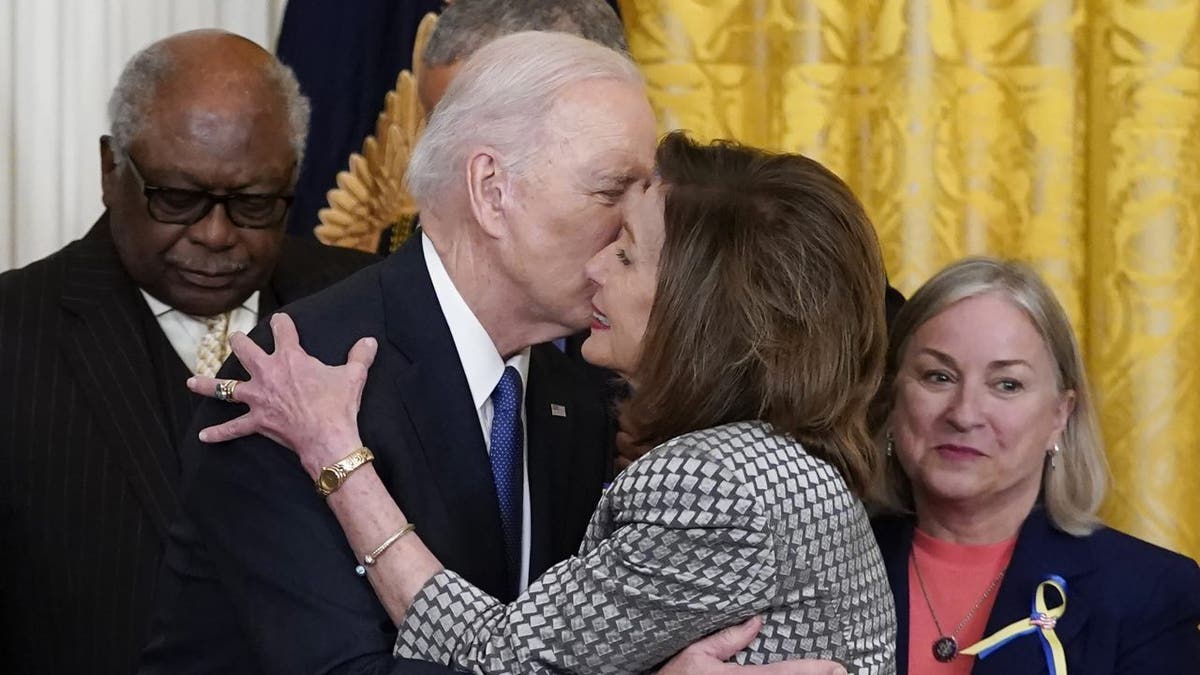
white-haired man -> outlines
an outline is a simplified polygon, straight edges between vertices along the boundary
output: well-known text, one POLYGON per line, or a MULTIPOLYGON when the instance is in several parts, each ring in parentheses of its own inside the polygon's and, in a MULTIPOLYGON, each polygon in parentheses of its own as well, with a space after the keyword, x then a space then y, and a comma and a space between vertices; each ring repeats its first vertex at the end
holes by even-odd
MULTIPOLYGON (((424 230, 389 259, 320 294, 288 307, 310 353, 328 363, 341 362, 358 339, 371 335, 380 345, 362 397, 359 432, 370 451, 348 446, 346 458, 323 469, 315 487, 289 451, 262 435, 196 451, 199 458, 183 507, 188 518, 173 529, 159 619, 142 665, 143 673, 238 672, 439 672, 436 666, 392 659, 396 629, 370 587, 368 551, 351 551, 324 499, 334 502, 355 489, 354 470, 368 460, 439 560, 494 597, 508 601, 551 564, 574 553, 609 468, 603 402, 579 396, 578 370, 548 342, 590 324, 592 287, 583 264, 616 237, 627 192, 644 189, 652 175, 656 127, 639 72, 625 56, 575 36, 518 34, 487 45, 452 84, 431 120, 410 164, 410 186, 422 207, 424 230)), ((239 410, 214 402, 199 411, 194 429, 230 420, 239 410)), ((231 362, 222 376, 245 379, 245 371, 231 362)), ((270 331, 260 327, 252 337, 270 347, 270 331)))
POLYGON ((220 31, 196 31, 166 38, 137 53, 125 67, 110 98, 111 133, 98 143, 104 213, 85 236, 42 260, 0 276, 0 455, 9 468, 0 482, 0 534, 8 544, 0 562, 0 657, 4 673, 130 673, 144 645, 167 527, 179 509, 180 443, 197 400, 183 385, 190 373, 216 370, 228 331, 249 329, 261 317, 374 261, 375 257, 285 236, 282 230, 307 132, 309 107, 290 71, 254 42, 220 31))
MULTIPOLYGON (((358 338, 374 335, 381 346, 363 398, 361 422, 378 471, 442 560, 497 597, 510 598, 546 567, 573 552, 611 467, 603 402, 579 397, 579 370, 547 342, 589 325, 591 288, 583 263, 618 234, 622 197, 651 177, 657 127, 637 69, 626 57, 591 42, 564 36, 553 50, 520 49, 492 61, 482 76, 452 86, 413 158, 411 187, 422 205, 423 233, 385 261, 290 309, 312 353, 329 362, 340 361, 358 338), (525 437, 513 456, 501 459, 490 441, 494 390, 505 372, 515 369, 520 376, 525 437)), ((355 575, 356 560, 322 498, 288 452, 261 436, 220 447, 196 449, 197 464, 184 501, 185 521, 172 531, 157 623, 143 662, 143 672, 326 672, 341 667, 358 672, 416 672, 421 666, 391 660, 395 629, 364 578, 355 575)), ((220 403, 202 407, 195 424, 204 427, 232 412, 220 403)))

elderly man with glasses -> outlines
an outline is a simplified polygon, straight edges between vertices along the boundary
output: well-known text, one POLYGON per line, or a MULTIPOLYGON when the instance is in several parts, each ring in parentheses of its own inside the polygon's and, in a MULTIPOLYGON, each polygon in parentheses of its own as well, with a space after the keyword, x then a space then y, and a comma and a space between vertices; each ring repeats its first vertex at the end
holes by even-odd
POLYGON ((146 635, 167 526, 178 510, 182 439, 196 401, 183 385, 190 373, 213 373, 227 352, 226 335, 251 328, 275 308, 324 287, 372 261, 374 257, 284 236, 283 226, 307 133, 308 105, 290 71, 257 45, 235 35, 205 30, 167 38, 136 54, 124 70, 110 100, 111 134, 100 140, 104 215, 82 239, 29 266, 0 275, 0 451, 7 466, 0 481, 0 531, 7 545, 0 562, 0 653, 7 673, 132 673, 146 635))

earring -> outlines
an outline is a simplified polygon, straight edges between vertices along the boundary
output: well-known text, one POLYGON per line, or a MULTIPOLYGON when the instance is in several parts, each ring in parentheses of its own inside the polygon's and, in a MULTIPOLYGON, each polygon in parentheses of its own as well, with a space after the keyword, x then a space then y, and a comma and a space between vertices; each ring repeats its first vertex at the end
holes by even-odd
POLYGON ((1050 461, 1050 466, 1051 470, 1056 470, 1056 458, 1060 451, 1059 445, 1056 442, 1051 449, 1047 451, 1050 461))
POLYGON ((895 446, 893 434, 890 430, 886 435, 886 456, 891 458, 894 454, 895 446))

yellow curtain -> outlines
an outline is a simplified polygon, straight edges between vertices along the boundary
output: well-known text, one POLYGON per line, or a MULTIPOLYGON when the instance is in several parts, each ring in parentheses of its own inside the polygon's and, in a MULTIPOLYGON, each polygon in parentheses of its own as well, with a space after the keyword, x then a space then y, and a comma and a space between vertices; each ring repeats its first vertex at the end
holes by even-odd
POLYGON ((892 282, 908 294, 943 265, 966 254, 983 253, 1028 260, 1047 278, 1068 311, 1082 343, 1097 398, 1114 481, 1104 518, 1117 527, 1200 559, 1200 45, 1200 0, 961 0, 625 0, 620 4, 635 59, 642 65, 663 129, 686 128, 700 138, 734 138, 757 146, 801 152, 819 159, 843 176, 862 198, 879 231, 892 282))

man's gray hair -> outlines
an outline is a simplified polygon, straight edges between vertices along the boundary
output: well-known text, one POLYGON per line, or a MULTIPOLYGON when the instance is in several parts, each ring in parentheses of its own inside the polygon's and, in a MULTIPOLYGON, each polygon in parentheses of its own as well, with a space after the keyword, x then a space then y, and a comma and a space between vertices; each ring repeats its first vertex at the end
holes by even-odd
POLYGON ((642 88, 645 83, 636 65, 624 55, 586 39, 563 33, 530 31, 508 35, 485 45, 466 61, 435 110, 411 157, 407 179, 409 190, 420 205, 427 208, 448 187, 461 184, 463 171, 471 148, 483 145, 494 147, 501 156, 502 165, 517 176, 524 175, 530 162, 544 147, 545 118, 562 91, 571 85, 592 80, 614 80, 642 88))
POLYGON ((523 31, 555 31, 573 34, 621 52, 628 51, 621 21, 612 8, 603 0, 457 0, 442 12, 423 53, 424 64, 431 66, 445 66, 469 57, 484 45, 499 37, 523 31))
MULTIPOLYGON (((127 156, 130 146, 146 119, 146 109, 153 100, 159 85, 175 72, 176 61, 168 41, 163 40, 146 47, 133 56, 123 70, 108 102, 108 113, 111 123, 111 146, 115 161, 119 163, 127 156)), ((297 79, 292 69, 272 57, 265 68, 264 77, 273 85, 284 102, 289 128, 289 138, 296 160, 296 168, 302 163, 309 126, 310 102, 302 93, 297 79)))

